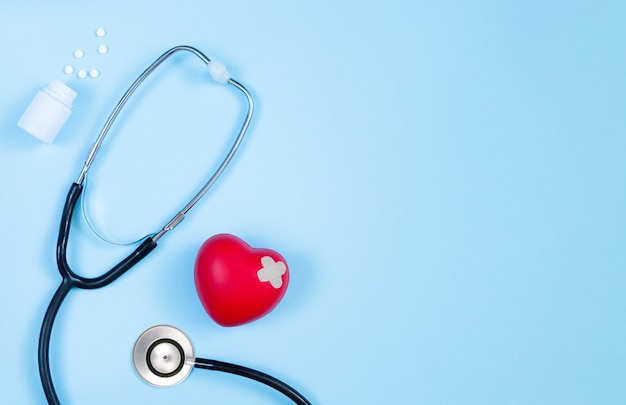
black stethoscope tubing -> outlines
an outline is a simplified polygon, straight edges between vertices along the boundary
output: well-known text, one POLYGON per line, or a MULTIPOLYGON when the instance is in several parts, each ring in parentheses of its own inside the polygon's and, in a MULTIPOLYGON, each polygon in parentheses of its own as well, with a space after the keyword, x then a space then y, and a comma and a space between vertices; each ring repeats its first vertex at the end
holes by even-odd
POLYGON ((97 289, 109 285, 149 254, 157 245, 150 236, 136 248, 133 252, 104 274, 100 276, 92 278, 83 277, 72 271, 67 261, 67 248, 73 212, 84 186, 73 183, 68 193, 63 211, 57 243, 56 254, 58 269, 62 277, 62 281, 55 293, 46 311, 39 336, 38 355, 39 371, 42 384, 48 403, 56 405, 60 403, 53 384, 50 367, 49 354, 50 340, 53 324, 59 309, 65 298, 72 288, 87 289, 97 289))
MULTIPOLYGON (((122 107, 137 87, 157 66, 174 53, 182 50, 194 53, 208 64, 210 60, 197 49, 187 46, 178 46, 167 51, 145 70, 127 91, 114 110, 94 145, 77 182, 72 184, 67 195, 62 214, 56 249, 57 266, 63 280, 52 298, 44 316, 40 332, 38 347, 38 365, 41 382, 48 403, 52 405, 60 405, 51 374, 49 354, 52 329, 57 314, 64 300, 71 289, 98 289, 111 284, 154 250, 157 245, 156 241, 165 233, 175 227, 189 210, 204 194, 222 172, 231 159, 238 147, 251 119, 253 105, 251 96, 242 85, 231 79, 227 81, 245 93, 249 103, 248 114, 237 138, 229 153, 215 173, 196 195, 160 232, 148 237, 129 255, 102 275, 91 278, 80 276, 72 270, 67 260, 67 249, 72 219, 76 205, 84 188, 83 183, 88 169, 105 135, 122 107)), ((242 376, 261 382, 279 391, 298 404, 310 405, 310 402, 294 389, 280 380, 259 371, 234 364, 213 360, 196 358, 194 364, 196 368, 225 372, 242 376)))
MULTIPOLYGON (((48 403, 52 405, 60 405, 52 379, 49 358, 49 351, 51 332, 56 315, 64 299, 72 288, 87 289, 97 289, 107 286, 116 280, 150 253, 158 245, 150 236, 129 255, 103 275, 92 278, 85 278, 73 272, 68 263, 66 254, 73 211, 83 189, 81 185, 73 183, 68 194, 63 211, 57 244, 56 255, 58 268, 62 278, 62 282, 53 297, 46 311, 42 325, 40 334, 38 351, 39 371, 42 384, 48 403)), ((309 401, 301 394, 289 385, 265 373, 239 365, 210 359, 196 358, 194 367, 201 369, 226 372, 258 381, 279 391, 298 404, 305 405, 310 405, 309 401)))

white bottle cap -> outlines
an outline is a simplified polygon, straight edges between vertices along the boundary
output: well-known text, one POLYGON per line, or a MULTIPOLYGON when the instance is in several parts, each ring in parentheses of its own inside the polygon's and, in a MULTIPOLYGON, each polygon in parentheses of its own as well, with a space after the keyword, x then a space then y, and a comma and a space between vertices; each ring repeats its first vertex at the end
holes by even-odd
POLYGON ((54 80, 46 88, 38 92, 18 122, 18 126, 46 144, 51 144, 71 114, 71 110, 73 101, 77 95, 76 92, 58 80, 54 80))

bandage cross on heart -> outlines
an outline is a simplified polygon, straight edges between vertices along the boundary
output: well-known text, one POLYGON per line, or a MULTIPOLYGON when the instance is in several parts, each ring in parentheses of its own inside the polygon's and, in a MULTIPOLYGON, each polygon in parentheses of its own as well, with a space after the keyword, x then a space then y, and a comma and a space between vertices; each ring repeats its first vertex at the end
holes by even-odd
POLYGON ((266 315, 276 307, 285 294, 289 281, 289 271, 287 263, 279 253, 269 249, 253 248, 240 238, 230 234, 218 234, 205 241, 199 250, 194 267, 194 276, 197 293, 203 306, 213 320, 223 326, 237 326, 256 320, 266 315))

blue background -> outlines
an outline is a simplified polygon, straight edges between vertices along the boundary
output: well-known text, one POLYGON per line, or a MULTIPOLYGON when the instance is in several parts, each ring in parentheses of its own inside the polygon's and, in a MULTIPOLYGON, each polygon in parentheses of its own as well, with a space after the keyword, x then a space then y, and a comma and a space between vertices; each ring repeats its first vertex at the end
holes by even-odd
MULTIPOLYGON (((626 6, 621 1, 413 1, 217 2, 155 0, 118 2, 1 2, 0 21, 3 61, 0 65, 0 159, 2 280, 0 284, 2 361, 1 403, 44 404, 37 369, 36 350, 40 324, 46 307, 60 280, 53 257, 64 195, 79 173, 85 155, 120 96, 139 73, 166 49, 179 44, 193 45, 222 63, 253 93, 258 107, 245 143, 224 176, 178 228, 161 239, 155 252, 115 284, 101 291, 73 291, 60 313, 52 337, 51 356, 54 380, 63 404, 157 403, 273 404, 290 402, 265 387, 235 376, 195 371, 184 383, 169 389, 155 389, 136 377, 131 360, 132 345, 143 330, 159 322, 176 325, 189 335, 199 356, 235 362, 273 374, 297 388, 315 404, 553 404, 626 403, 625 191, 626 106, 626 6), (236 234, 255 246, 277 249, 289 262, 292 277, 288 292, 276 310, 259 321, 236 328, 221 328, 206 315, 194 291, 193 264, 197 250, 205 239, 221 231, 236 234), (71 118, 52 145, 44 146, 15 125, 36 91, 58 78, 79 92, 71 118), (62 72, 68 63, 78 69, 99 68, 101 77, 82 79, 62 72), (94 51, 102 43, 110 48, 104 56, 94 51), (100 26, 108 30, 104 39, 94 36, 100 26), (75 49, 86 51, 82 60, 72 56, 75 49)), ((128 239, 157 230, 213 169, 237 130, 246 104, 236 91, 209 81, 195 57, 182 55, 167 62, 135 95, 115 126, 91 175, 87 196, 93 223, 116 239, 128 239)), ((99 242, 78 215, 70 243, 70 262, 85 275, 98 275, 128 250, 99 242)))

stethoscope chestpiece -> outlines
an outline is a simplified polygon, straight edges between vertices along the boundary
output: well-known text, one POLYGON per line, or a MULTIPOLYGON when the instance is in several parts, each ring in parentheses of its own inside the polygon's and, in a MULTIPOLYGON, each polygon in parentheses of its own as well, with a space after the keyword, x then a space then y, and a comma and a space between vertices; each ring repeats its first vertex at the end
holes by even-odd
POLYGON ((160 387, 167 387, 175 385, 183 381, 189 374, 194 366, 195 360, 193 349, 190 339, 180 330, 170 325, 157 325, 146 330, 136 341, 133 351, 133 360, 136 371, 147 383, 160 387))

